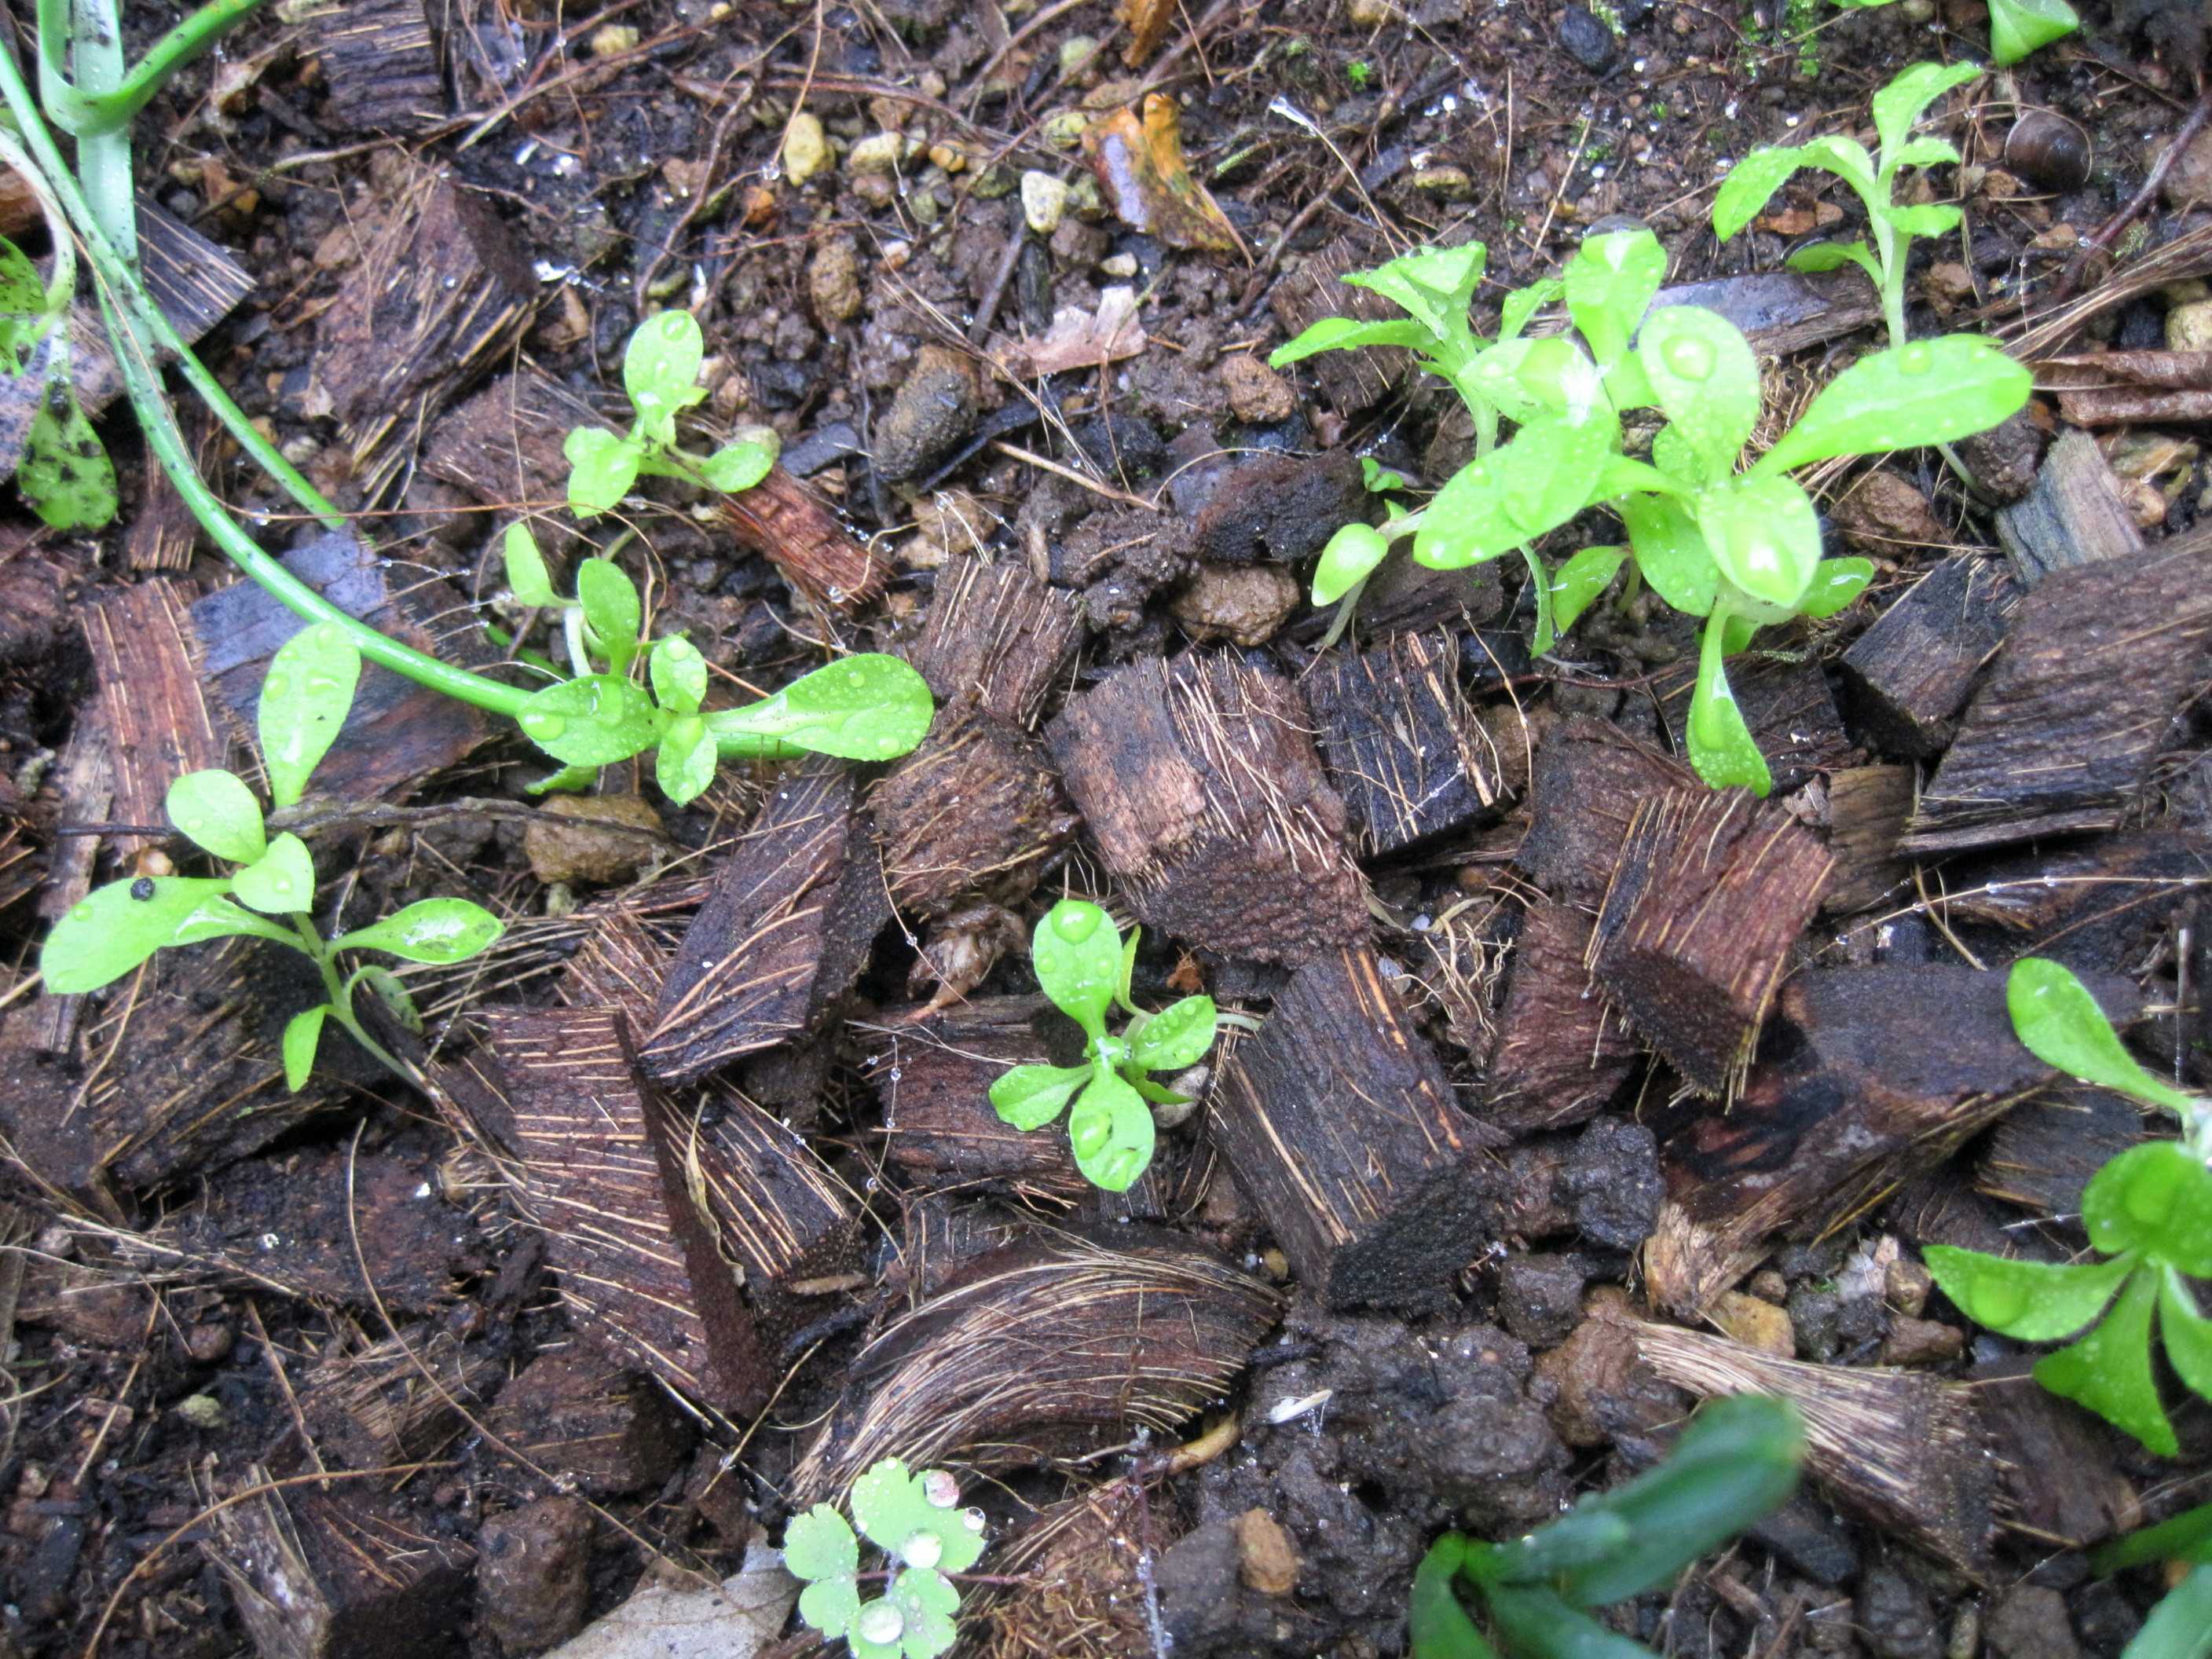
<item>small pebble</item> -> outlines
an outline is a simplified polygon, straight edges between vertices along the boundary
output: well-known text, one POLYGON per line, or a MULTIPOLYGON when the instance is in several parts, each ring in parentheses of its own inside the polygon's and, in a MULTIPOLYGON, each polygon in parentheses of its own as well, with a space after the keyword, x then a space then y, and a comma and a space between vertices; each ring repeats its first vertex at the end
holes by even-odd
POLYGON ((856 246, 851 239, 840 237, 825 241, 816 249, 808 266, 809 291, 816 317, 826 325, 851 319, 862 310, 863 296, 856 246))
POLYGON ((1591 10, 1579 5, 1568 7, 1561 15, 1559 29, 1559 44, 1580 66, 1593 74, 1602 74, 1611 70, 1619 59, 1618 44, 1612 31, 1591 10))
POLYGON ((1021 175, 1020 190, 1024 218, 1030 229, 1041 236, 1049 237, 1065 218, 1071 192, 1067 184, 1049 173, 1033 170, 1025 172, 1021 175))
POLYGON ((793 118, 783 142, 781 160, 786 176, 794 186, 801 185, 823 171, 831 157, 821 121, 811 113, 801 112, 793 118))
POLYGON ((590 39, 589 48, 593 56, 601 59, 617 58, 635 50, 640 42, 640 32, 635 26, 609 23, 597 29, 590 39))
POLYGON ((2200 300, 2174 307, 2166 314, 2165 335, 2167 349, 2178 351, 2198 351, 2212 349, 2212 300, 2200 300))
POLYGON ((1237 418, 1255 425, 1273 425, 1289 418, 1297 410, 1296 392, 1288 380, 1254 356, 1238 353, 1224 358, 1218 369, 1219 377, 1226 389, 1231 410, 1237 418))
POLYGON ((856 141, 847 154, 846 163, 849 172, 862 174, 888 175, 896 171, 906 142, 896 132, 877 132, 856 141))

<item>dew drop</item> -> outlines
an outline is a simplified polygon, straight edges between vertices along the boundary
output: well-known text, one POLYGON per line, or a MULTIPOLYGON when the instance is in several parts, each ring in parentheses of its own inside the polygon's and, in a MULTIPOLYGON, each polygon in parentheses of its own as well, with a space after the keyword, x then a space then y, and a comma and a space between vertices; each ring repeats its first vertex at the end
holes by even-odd
POLYGON ((1071 1143, 1077 1157, 1086 1160, 1103 1150, 1109 1139, 1110 1127, 1107 1116, 1103 1113, 1092 1112, 1082 1115, 1071 1123, 1071 1143))
POLYGON ((2008 1279, 1999 1279, 1977 1286, 1972 1297, 1972 1316, 1979 1323, 1994 1328, 2000 1328, 2015 1319, 2026 1310, 2026 1296, 2023 1289, 2008 1279))
POLYGON ((88 923, 94 918, 94 908, 88 902, 81 902, 70 912, 72 920, 88 923))
POLYGON ((1709 378, 1715 366, 1715 354, 1708 342, 1689 336, 1679 336, 1665 343, 1661 354, 1668 369, 1683 380, 1700 383, 1709 378))
MULTIPOLYGON (((957 1480, 950 1472, 940 1469, 926 1471, 921 1477, 925 1498, 929 1504, 937 1508, 951 1508, 958 1500, 959 1492, 957 1480)), ((896 1079, 899 1072, 895 1068, 891 1075, 896 1079)))
POLYGON ((549 742, 560 737, 566 729, 566 721, 562 716, 539 712, 524 714, 520 722, 525 731, 534 738, 549 742))
POLYGON ((1056 907, 1052 918, 1052 926, 1059 937, 1071 945, 1081 945, 1094 933, 1103 913, 1096 906, 1086 904, 1071 904, 1056 907))
POLYGON ((265 696, 280 699, 290 695, 290 683, 288 677, 281 673, 271 673, 265 678, 264 690, 265 696))
POLYGON ((921 1530, 906 1540, 899 1552, 901 1558, 911 1566, 922 1569, 932 1569, 937 1566, 943 1555, 942 1540, 933 1533, 921 1530))
POLYGON ((1899 367, 1900 373, 1908 375, 1923 375, 1933 365, 1933 354, 1925 343, 1914 343, 1902 349, 1899 357, 1899 367))
POLYGON ((980 1534, 984 1528, 985 1518, 980 1508, 971 1507, 963 1511, 961 1518, 963 1525, 968 1530, 980 1534))
POLYGON ((862 1638, 872 1643, 889 1644, 898 1639, 903 1632, 905 1621, 902 1613, 888 1601, 878 1600, 863 1607, 855 1620, 854 1628, 862 1638))

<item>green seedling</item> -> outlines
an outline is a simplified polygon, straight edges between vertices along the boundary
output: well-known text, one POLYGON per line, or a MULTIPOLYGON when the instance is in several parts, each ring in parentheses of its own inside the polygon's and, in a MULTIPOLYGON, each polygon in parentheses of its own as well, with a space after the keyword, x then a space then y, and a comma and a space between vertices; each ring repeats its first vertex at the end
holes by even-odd
MULTIPOLYGON (((167 793, 166 811, 179 832, 231 871, 219 877, 143 876, 101 886, 63 915, 42 947, 40 967, 48 989, 58 994, 90 993, 133 970, 162 948, 243 935, 298 950, 317 966, 328 1000, 291 1018, 281 1042, 287 1085, 296 1091, 309 1075, 325 1024, 334 1022, 398 1076, 409 1073, 363 1029, 354 997, 365 988, 417 1031, 422 1023, 404 986, 389 969, 372 963, 342 975, 340 957, 363 950, 418 963, 447 964, 473 957, 501 937, 504 926, 492 913, 465 899, 434 898, 419 902, 381 920, 326 939, 310 922, 317 881, 307 848, 295 833, 270 834, 259 804, 241 778, 212 769, 177 778, 167 793)), ((258 730, 273 805, 279 810, 297 805, 313 773, 343 724, 359 677, 362 659, 343 631, 317 623, 298 632, 275 653, 258 703, 258 730)))
POLYGON ((983 1516, 978 1509, 958 1509, 958 1485, 948 1472, 935 1469, 913 1475, 896 1457, 877 1462, 854 1482, 849 1503, 860 1534, 833 1506, 823 1503, 789 1522, 784 1548, 786 1568, 805 1583, 797 1607, 802 1621, 828 1638, 842 1638, 857 1659, 934 1659, 949 1650, 956 1639, 959 1591, 946 1575, 965 1571, 985 1548, 983 1516), (886 1595, 864 1601, 860 1595, 860 1535, 881 1550, 888 1565, 866 1577, 888 1581, 886 1595))
POLYGON ((592 556, 578 564, 573 599, 555 592, 543 557, 527 527, 517 523, 506 532, 504 555, 509 588, 519 603, 559 612, 573 676, 523 697, 514 714, 521 730, 563 768, 535 788, 578 788, 588 784, 600 768, 653 749, 657 783, 674 804, 687 804, 710 785, 721 756, 746 743, 768 754, 783 744, 862 760, 884 760, 910 750, 927 727, 933 708, 926 684, 909 664, 885 654, 860 653, 803 677, 769 697, 740 709, 704 711, 709 670, 698 649, 678 635, 647 642, 642 636, 642 605, 636 586, 613 560, 592 556))
POLYGON ((1633 576, 1679 611, 1706 619, 1686 734, 1690 759, 1708 783, 1768 791, 1771 776, 1733 697, 1723 665, 1763 625, 1834 614, 1861 592, 1873 572, 1866 559, 1822 559, 1817 509, 1789 471, 1825 459, 1946 442, 1996 424, 2026 404, 2030 374, 1979 337, 1953 335, 1870 356, 1838 376, 1769 452, 1745 467, 1741 453, 1760 419, 1763 392, 1755 357, 1741 332, 1716 313, 1689 306, 1650 308, 1665 274, 1665 252, 1647 229, 1589 238, 1559 280, 1508 295, 1497 343, 1475 340, 1463 315, 1480 258, 1465 250, 1409 255, 1362 278, 1411 313, 1409 321, 1323 319, 1275 355, 1279 362, 1322 349, 1370 344, 1404 345, 1453 382, 1476 416, 1478 454, 1419 511, 1392 502, 1383 526, 1346 526, 1323 550, 1315 598, 1352 592, 1394 541, 1411 536, 1415 561, 1440 569, 1468 566, 1518 550, 1530 568, 1540 654, 1633 562, 1633 576), (1627 543, 1585 548, 1553 575, 1533 544, 1596 504, 1612 506, 1624 521, 1627 543), (1667 416, 1646 462, 1621 454, 1621 411, 1651 405, 1667 416), (1574 332, 1528 339, 1522 332, 1535 309, 1563 297, 1574 332), (1517 423, 1510 441, 1492 444, 1502 419, 1517 423))
POLYGON ((1184 1098, 1149 1080, 1151 1073, 1176 1071, 1197 1064, 1212 1045, 1218 1021, 1212 999, 1202 994, 1186 997, 1155 1014, 1145 1014, 1131 1003, 1129 981, 1140 933, 1133 932, 1125 946, 1111 919, 1096 903, 1062 899, 1039 921, 1033 934, 1032 961, 1041 987, 1049 1000, 1082 1028, 1086 1038, 1085 1063, 1073 1066, 1018 1065, 992 1084, 989 1097, 1001 1119, 1024 1132, 1046 1127, 1070 1105, 1069 1133, 1076 1164, 1087 1178, 1103 1190, 1125 1192, 1149 1165, 1155 1146, 1155 1125, 1147 1103, 1183 1104, 1184 1098), (1109 1035, 1105 1018, 1116 1003, 1132 1018, 1119 1037, 1109 1035))
MULTIPOLYGON (((2064 0, 1989 0, 1992 58, 1999 66, 2009 66, 2039 49, 2080 29, 2080 17, 2064 0)), ((1873 9, 1891 3, 1893 0, 1834 0, 1841 9, 1873 9)))
POLYGON ((1904 303, 1909 246, 1913 238, 1945 236, 1957 228, 1962 210, 1949 204, 1900 204, 1893 199, 1900 170, 1959 162, 1959 153, 1948 142, 1931 136, 1913 137, 1911 129, 1936 100, 1984 72, 1977 64, 1921 63, 1908 67, 1874 95, 1871 106, 1880 153, 1872 156, 1856 138, 1832 134, 1796 146, 1759 149, 1733 167, 1718 191, 1711 216, 1716 234, 1724 242, 1743 229, 1788 179, 1808 168, 1827 172, 1844 182, 1859 197, 1867 215, 1867 241, 1817 243, 1790 254, 1788 264, 1800 271, 1823 272, 1851 264, 1864 270, 1877 289, 1893 347, 1901 347, 1908 340, 1904 303))
POLYGON ((1797 1484, 1805 1449, 1803 1431, 1796 1410, 1782 1401, 1747 1395, 1717 1401, 1701 1409, 1661 1464, 1612 1491, 1587 1497, 1560 1518, 1508 1544, 1492 1544, 1455 1532, 1443 1535, 1427 1553, 1416 1573, 1408 1613, 1413 1659, 1650 1659, 1647 1650, 1608 1631, 1589 1611, 1657 1589, 1787 1499, 1797 1484))
POLYGON ((635 330, 624 350, 623 382, 635 416, 626 435, 596 428, 577 428, 568 434, 563 448, 571 467, 568 494, 572 510, 585 519, 618 507, 641 474, 677 478, 702 488, 733 494, 752 488, 767 476, 777 456, 771 438, 749 438, 702 456, 679 447, 677 416, 708 396, 698 379, 704 359, 704 341, 698 322, 686 311, 668 309, 647 318, 635 330))
POLYGON ((2172 1561, 2190 1565, 2191 1570, 2154 1608, 2137 1633, 2123 1650, 2121 1659, 2206 1659, 2212 1655, 2212 1504, 2203 1504, 2098 1548, 2090 1558, 2096 1572, 2106 1576, 2134 1566, 2172 1561))
POLYGON ((2179 1444, 2160 1396, 2154 1365, 2154 1327, 2177 1377, 2191 1392, 2212 1400, 2212 1321, 2201 1315, 2189 1280, 2212 1276, 2212 1101, 2184 1093, 2151 1077, 2128 1052, 2087 990, 2063 964, 2030 957, 2014 964, 2006 988, 2015 1035, 2037 1057, 2069 1075, 2178 1115, 2182 1138, 2136 1146, 2105 1164, 2083 1190, 2082 1218, 2093 1249, 2103 1261, 2070 1264, 2039 1264, 1945 1246, 1929 1246, 1925 1261, 1936 1283, 1963 1312, 1986 1328, 2026 1342, 2079 1339, 2039 1360, 2033 1374, 2045 1387, 2095 1412, 2161 1455, 2174 1455, 2179 1444))

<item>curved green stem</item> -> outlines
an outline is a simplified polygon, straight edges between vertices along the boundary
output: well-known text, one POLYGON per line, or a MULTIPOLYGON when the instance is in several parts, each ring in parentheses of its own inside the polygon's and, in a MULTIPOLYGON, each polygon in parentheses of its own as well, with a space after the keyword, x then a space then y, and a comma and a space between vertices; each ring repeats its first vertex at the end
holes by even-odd
POLYGON ((303 951, 314 961, 323 982, 331 1016, 371 1057, 403 1082, 415 1083, 416 1075, 368 1034, 351 1009, 353 979, 340 980, 336 963, 336 951, 331 943, 322 939, 304 915, 291 917, 303 951))
MULTIPOLYGON (((298 504, 332 530, 346 526, 345 515, 307 481, 254 426, 146 293, 132 259, 127 260, 97 219, 50 133, 11 54, 0 50, 0 92, 15 118, 37 167, 60 199, 96 268, 102 270, 137 327, 173 359, 192 391, 215 414, 250 458, 280 484, 298 504)), ((40 0, 42 19, 47 7, 66 7, 66 0, 40 0)))
MULTIPOLYGON (((78 175, 95 222, 134 271, 138 264, 131 135, 127 125, 80 135, 78 144, 78 175)), ((95 105, 121 87, 127 73, 116 0, 74 0, 72 46, 76 79, 72 95, 95 105)))
POLYGON ((171 76, 211 46, 224 32, 261 4, 261 0, 211 0, 174 26, 149 49, 137 66, 109 81, 104 89, 70 82, 62 59, 61 40, 69 37, 66 27, 51 27, 49 19, 65 20, 69 0, 40 0, 39 13, 41 95, 52 120, 76 137, 97 136, 126 127, 171 76))

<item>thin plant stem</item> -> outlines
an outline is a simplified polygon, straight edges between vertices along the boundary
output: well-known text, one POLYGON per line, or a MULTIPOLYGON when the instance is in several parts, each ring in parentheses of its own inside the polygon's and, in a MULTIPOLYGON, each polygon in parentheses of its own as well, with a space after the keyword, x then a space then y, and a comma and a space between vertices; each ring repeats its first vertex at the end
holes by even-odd
POLYGON ((337 969, 334 948, 318 933, 305 915, 295 915, 291 918, 301 941, 300 947, 315 963, 324 984, 331 1017, 380 1065, 404 1082, 413 1083, 414 1075, 368 1034, 351 1009, 351 981, 342 981, 337 969))
MULTIPOLYGON (((127 124, 108 131, 84 133, 78 139, 78 175, 94 221, 135 273, 138 258, 130 131, 127 124)), ((125 79, 126 65, 116 0, 74 0, 70 45, 76 94, 94 101, 117 92, 125 79)))

